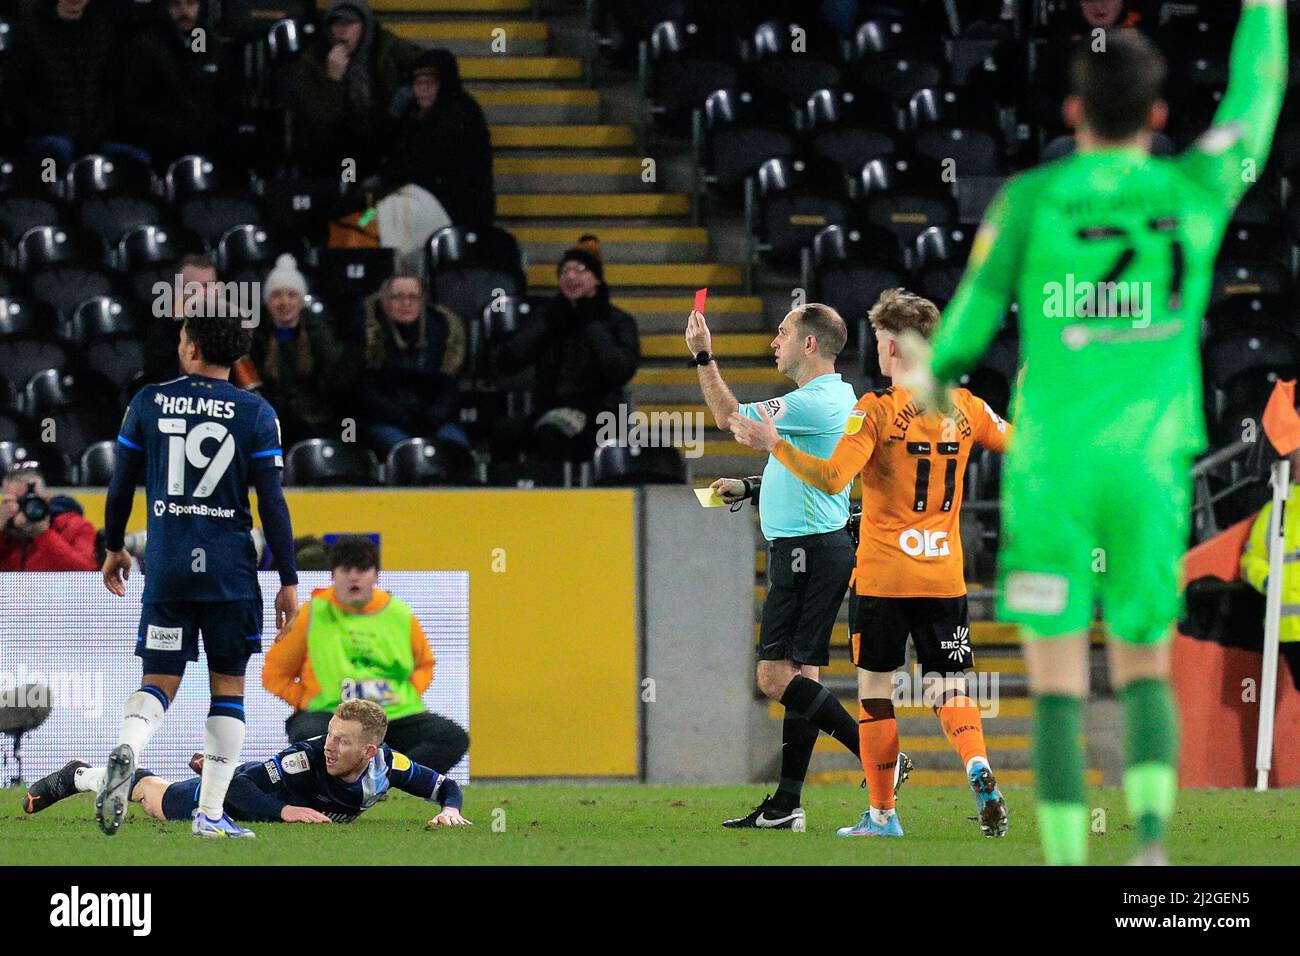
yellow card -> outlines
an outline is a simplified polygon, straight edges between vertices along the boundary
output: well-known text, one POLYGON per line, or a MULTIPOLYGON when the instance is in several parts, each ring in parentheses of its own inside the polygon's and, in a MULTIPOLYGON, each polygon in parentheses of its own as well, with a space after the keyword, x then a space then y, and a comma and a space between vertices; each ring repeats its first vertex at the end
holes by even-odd
POLYGON ((726 503, 715 493, 711 487, 693 489, 702 507, 708 508, 719 507, 725 507, 726 503))

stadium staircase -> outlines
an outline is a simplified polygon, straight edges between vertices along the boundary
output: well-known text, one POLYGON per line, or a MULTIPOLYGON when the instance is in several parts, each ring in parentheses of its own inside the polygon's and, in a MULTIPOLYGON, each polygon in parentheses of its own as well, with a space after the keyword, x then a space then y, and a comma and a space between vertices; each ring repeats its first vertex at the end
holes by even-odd
MULTIPOLYGON (((762 458, 716 428, 701 399, 694 370, 684 367, 683 327, 696 288, 709 287, 707 315, 727 382, 741 401, 761 400, 786 391, 791 385, 774 368, 768 343, 790 303, 789 283, 761 283, 758 294, 746 294, 735 217, 692 227, 688 175, 681 175, 690 144, 668 141, 646 150, 647 133, 635 80, 622 75, 593 77, 590 40, 581 12, 574 6, 541 15, 532 0, 371 0, 374 9, 393 32, 423 46, 448 48, 458 56, 463 80, 485 110, 493 141, 498 223, 515 235, 526 255, 528 286, 533 294, 549 294, 556 286, 555 264, 565 248, 587 231, 599 236, 615 304, 635 316, 641 333, 643 363, 630 388, 633 405, 642 412, 702 413, 707 426, 702 456, 688 462, 694 484, 761 472, 762 458), (646 156, 655 157, 654 176, 644 176, 646 156)), ((986 711, 985 731, 1000 783, 1030 784, 1031 702, 1025 694, 1023 661, 1012 629, 988 620, 987 602, 975 601, 972 634, 979 670, 998 673, 997 716, 986 711)), ((914 784, 963 786, 964 778, 930 708, 913 706, 899 709, 901 744, 915 762, 914 784)), ((847 601, 834 630, 831 666, 824 670, 824 680, 853 714, 857 713, 855 677, 848 656, 847 601)), ((809 778, 815 782, 861 780, 860 766, 825 734, 818 742, 809 778)), ((765 589, 766 551, 753 509, 745 509, 755 533, 755 632, 765 589)), ((762 700, 758 718, 780 724, 782 707, 762 700)), ((1093 768, 1089 783, 1099 786, 1102 774, 1093 768)))

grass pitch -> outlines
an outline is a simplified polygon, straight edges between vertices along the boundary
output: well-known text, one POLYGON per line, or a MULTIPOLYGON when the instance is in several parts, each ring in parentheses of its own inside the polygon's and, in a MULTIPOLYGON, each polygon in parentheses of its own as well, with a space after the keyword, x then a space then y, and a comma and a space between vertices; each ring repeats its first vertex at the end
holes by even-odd
MULTIPOLYGON (((850 785, 809 786, 804 795, 808 832, 724 831, 720 820, 750 810, 764 793, 762 786, 673 787, 626 784, 498 784, 485 781, 467 788, 465 812, 474 828, 425 830, 434 808, 397 792, 351 825, 260 824, 252 841, 205 841, 191 837, 188 824, 154 822, 135 806, 121 832, 111 839, 98 833, 90 794, 77 795, 34 817, 22 813, 20 789, 0 789, 0 865, 439 865, 462 864, 495 865, 884 865, 1041 864, 1031 791, 1011 789, 1006 792, 1011 818, 1010 836, 997 840, 981 837, 968 791, 908 786, 902 793, 899 811, 907 836, 900 840, 839 839, 834 829, 853 822, 865 804, 865 791, 850 785)), ((1300 857, 1300 791, 1251 792, 1202 790, 1181 792, 1168 850, 1174 864, 1229 865, 1293 865, 1300 857)), ((1132 836, 1121 790, 1090 791, 1097 831, 1089 841, 1092 864, 1124 864, 1132 848, 1132 836)))

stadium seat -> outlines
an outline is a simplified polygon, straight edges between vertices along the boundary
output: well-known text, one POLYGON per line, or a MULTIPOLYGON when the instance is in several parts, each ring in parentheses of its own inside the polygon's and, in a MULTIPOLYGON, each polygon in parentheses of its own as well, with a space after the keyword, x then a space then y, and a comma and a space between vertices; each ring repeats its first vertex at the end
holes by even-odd
POLYGON ((429 237, 426 252, 427 271, 431 300, 465 318, 477 316, 499 296, 521 294, 526 286, 518 244, 510 233, 496 227, 474 230, 452 225, 439 230, 429 237))
POLYGON ((385 468, 386 483, 393 486, 464 485, 472 479, 473 458, 463 445, 426 438, 410 438, 395 445, 388 453, 385 468))
POLYGON ((1216 388, 1220 389, 1235 377, 1253 369, 1300 366, 1300 339, 1293 332, 1262 324, 1251 324, 1214 331, 1206 340, 1203 349, 1205 371, 1208 381, 1216 388))
POLYGON ((64 370, 52 368, 37 372, 26 383, 23 399, 24 410, 29 419, 41 422, 43 430, 48 422, 53 437, 52 448, 70 461, 78 460, 85 449, 95 442, 112 438, 120 421, 120 409, 116 401, 106 403, 102 387, 97 387, 64 370))
POLYGON ((133 228, 119 238, 114 257, 117 270, 127 278, 132 296, 139 302, 150 302, 155 298, 154 287, 158 282, 174 283, 180 259, 186 254, 201 251, 202 245, 197 237, 187 236, 183 229, 147 224, 133 228))
POLYGON ((1210 306, 1205 314, 1210 331, 1216 331, 1250 323, 1264 324, 1294 331, 1300 331, 1300 324, 1297 320, 1296 307, 1289 297, 1277 295, 1239 295, 1221 299, 1210 306))
POLYGON ((61 337, 71 344, 83 345, 98 341, 125 336, 134 336, 141 333, 143 324, 135 308, 127 301, 110 296, 97 296, 85 300, 74 309, 61 337))
POLYGON ((890 102, 899 110, 899 126, 902 126, 902 110, 908 105, 911 98, 918 90, 939 87, 943 79, 943 72, 937 63, 924 57, 900 53, 867 58, 855 64, 855 90, 864 95, 881 97, 890 102))
POLYGON ((709 95, 699 113, 694 132, 698 195, 708 194, 725 201, 734 201, 742 198, 744 181, 769 159, 792 157, 795 152, 793 113, 782 98, 758 90, 720 89, 709 95))
POLYGON ((211 250, 227 231, 237 225, 260 223, 261 214, 257 204, 247 190, 246 183, 239 182, 209 159, 201 156, 191 155, 176 160, 169 166, 164 178, 164 195, 175 210, 181 224, 200 239, 211 250))
POLYGON ((866 221, 894 233, 905 246, 911 246, 924 231, 933 226, 948 226, 954 222, 954 204, 937 165, 930 161, 899 159, 892 162, 873 160, 864 165, 858 176, 857 185, 866 221))
POLYGON ((92 444, 82 453, 79 464, 79 482, 84 485, 98 487, 105 487, 110 483, 115 465, 118 445, 116 440, 106 440, 92 444))
POLYGON ((491 380, 507 391, 526 387, 532 378, 531 368, 510 377, 502 377, 492 366, 491 357, 495 349, 505 343, 524 325, 540 316, 541 304, 526 296, 502 296, 492 301, 482 312, 477 323, 470 324, 471 351, 477 360, 473 366, 479 370, 479 377, 485 380, 491 380))
POLYGON ((1289 270, 1291 263, 1291 251, 1279 208, 1278 217, 1267 223, 1256 223, 1244 221, 1234 221, 1229 224, 1219 251, 1219 260, 1261 259, 1289 270))
POLYGON ((325 245, 330 220, 334 217, 342 192, 342 184, 338 176, 327 178, 277 178, 266 183, 262 197, 265 225, 273 234, 302 236, 311 247, 325 245))
MULTIPOLYGON (((39 459, 38 453, 40 449, 25 442, 11 439, 0 440, 0 475, 8 471, 21 463, 39 459)), ((0 433, 4 426, 0 425, 0 433)))
POLYGON ((1214 268, 1214 283, 1211 300, 1217 303, 1223 299, 1238 295, 1259 296, 1290 296, 1292 289, 1292 282, 1289 270, 1275 263, 1260 259, 1219 259, 1214 268))
POLYGON ((6 443, 20 445, 24 445, 29 435, 29 430, 25 417, 15 409, 5 408, 0 410, 0 448, 6 443))
POLYGON ((641 55, 641 82, 652 118, 658 125, 675 129, 684 126, 689 120, 692 111, 702 105, 706 97, 715 90, 734 86, 740 77, 734 50, 723 52, 730 37, 713 37, 695 21, 666 20, 654 27, 641 55))
POLYGON ((853 174, 870 160, 892 158, 898 151, 897 139, 892 130, 892 118, 881 116, 852 92, 842 92, 822 88, 810 96, 805 107, 801 140, 802 149, 810 158, 836 164, 841 179, 853 174))
POLYGON ((1003 173, 1003 148, 998 139, 992 132, 981 128, 956 126, 950 127, 929 126, 917 132, 913 145, 917 155, 942 163, 953 160, 953 173, 958 183, 965 175, 994 176, 1003 173))
POLYGON ((838 42, 816 19, 800 22, 772 20, 759 24, 751 36, 745 37, 741 45, 742 55, 753 83, 759 89, 784 97, 788 106, 793 109, 802 107, 816 90, 827 88, 837 88, 841 85, 842 73, 838 62, 841 58, 838 42), (798 53, 792 48, 796 35, 802 40, 798 53))
POLYGON ((112 281, 104 265, 105 254, 102 240, 94 233, 77 227, 39 226, 27 231, 18 242, 14 263, 30 284, 33 298, 53 308, 61 319, 66 319, 77 304, 90 296, 111 294, 112 281))
POLYGON ((144 330, 147 324, 130 302, 106 296, 86 300, 75 309, 65 332, 65 339, 79 347, 79 368, 111 385, 120 394, 131 381, 143 374, 145 362, 144 330))
POLYGON ((313 4, 307 0, 224 0, 220 8, 221 15, 219 24, 222 34, 241 40, 260 40, 265 37, 268 22, 286 19, 303 20, 313 12, 313 4))
POLYGON ((219 274, 228 281, 260 281, 273 266, 278 255, 282 250, 266 230, 257 225, 245 223, 233 226, 221 235, 217 242, 215 259, 219 274))
POLYGON ((537 461, 517 462, 490 461, 487 467, 487 484, 491 487, 526 488, 543 487, 556 488, 577 486, 580 470, 579 466, 569 462, 537 461))
POLYGON ((869 227, 831 225, 820 231, 813 239, 801 280, 809 295, 834 308, 842 316, 862 355, 865 373, 875 381, 880 374, 874 347, 874 337, 866 325, 866 315, 884 290, 905 285, 904 258, 895 236, 887 231, 869 227))
POLYGON ((919 52, 928 47, 933 51, 934 41, 924 34, 913 30, 903 17, 873 17, 859 23, 853 37, 853 50, 855 59, 860 60, 885 54, 900 54, 904 52, 919 52))
POLYGON ((284 480, 286 485, 303 486, 371 486, 377 484, 378 462, 373 452, 356 444, 330 439, 310 439, 296 443, 286 454, 284 480))
POLYGON ((108 157, 92 153, 74 160, 65 174, 65 198, 77 209, 80 225, 98 234, 107 249, 114 247, 121 235, 136 226, 161 222, 163 212, 155 198, 156 190, 152 172, 146 164, 123 157, 108 157))
POLYGON ((747 185, 745 206, 747 235, 750 241, 749 260, 752 264, 758 256, 776 268, 791 269, 797 264, 800 249, 810 243, 817 232, 828 225, 845 223, 850 216, 850 206, 833 171, 799 160, 777 159, 765 162, 747 185))
POLYGON ((623 446, 608 445, 596 448, 592 469, 593 484, 598 487, 670 484, 684 484, 687 480, 686 466, 680 451, 675 448, 623 446))

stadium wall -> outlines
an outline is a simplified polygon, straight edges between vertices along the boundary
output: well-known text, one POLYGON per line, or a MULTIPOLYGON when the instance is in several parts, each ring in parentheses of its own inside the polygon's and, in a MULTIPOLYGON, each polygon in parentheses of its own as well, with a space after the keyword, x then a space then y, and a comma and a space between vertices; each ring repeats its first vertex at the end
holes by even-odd
MULTIPOLYGON (((295 535, 330 536, 343 533, 379 535, 382 570, 460 570, 469 571, 471 762, 474 777, 632 777, 639 776, 639 632, 636 519, 638 493, 631 490, 332 490, 286 490, 295 535)), ((74 490, 92 523, 102 524, 104 492, 74 490)), ((138 492, 128 531, 143 530, 147 511, 143 494, 138 492)))

